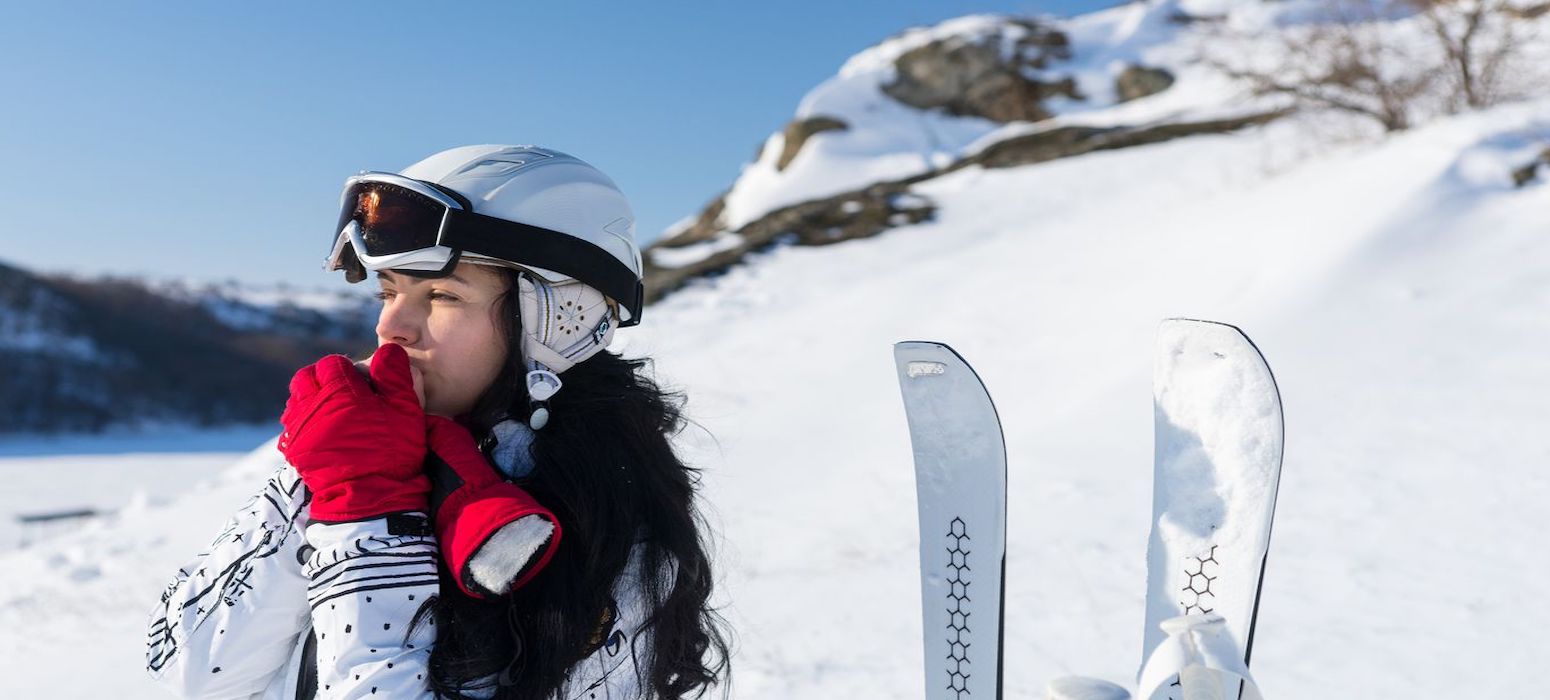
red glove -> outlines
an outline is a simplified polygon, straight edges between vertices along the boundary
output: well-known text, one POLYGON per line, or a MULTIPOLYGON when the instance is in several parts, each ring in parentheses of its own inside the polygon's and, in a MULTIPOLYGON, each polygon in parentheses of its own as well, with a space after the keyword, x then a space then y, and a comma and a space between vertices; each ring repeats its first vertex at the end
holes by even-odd
POLYGON ((430 483, 422 469, 426 446, 424 415, 414 388, 406 351, 397 344, 380 345, 371 359, 370 374, 375 390, 344 355, 331 355, 295 373, 290 386, 291 394, 281 418, 284 430, 277 447, 313 494, 309 512, 315 522, 339 522, 365 520, 396 512, 426 511, 430 483))
POLYGON ((505 594, 529 582, 552 558, 562 532, 555 516, 523 489, 506 481, 486 460, 468 430, 448 418, 427 415, 425 424, 429 447, 424 466, 433 483, 432 502, 435 528, 442 554, 461 591, 479 600, 505 594))

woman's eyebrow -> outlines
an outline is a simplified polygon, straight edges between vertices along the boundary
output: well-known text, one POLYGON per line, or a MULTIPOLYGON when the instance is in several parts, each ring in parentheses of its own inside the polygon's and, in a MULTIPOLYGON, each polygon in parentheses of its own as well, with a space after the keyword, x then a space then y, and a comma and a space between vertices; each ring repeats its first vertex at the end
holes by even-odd
MULTIPOLYGON (((375 273, 378 280, 393 283, 397 283, 396 275, 390 271, 382 270, 375 273)), ((440 279, 448 279, 457 282, 466 286, 473 286, 470 281, 456 273, 453 273, 448 276, 440 279)), ((432 281, 437 278, 429 278, 425 279, 417 278, 411 278, 411 284, 415 281, 432 281)))

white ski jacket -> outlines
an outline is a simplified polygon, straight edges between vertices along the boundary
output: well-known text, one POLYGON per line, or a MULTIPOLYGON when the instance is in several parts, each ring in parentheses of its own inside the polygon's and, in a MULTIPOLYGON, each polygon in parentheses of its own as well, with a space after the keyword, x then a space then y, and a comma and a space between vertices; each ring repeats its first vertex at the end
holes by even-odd
MULTIPOLYGON (((342 524, 309 523, 307 507, 310 497, 295 469, 286 465, 277 470, 254 498, 238 510, 210 546, 178 571, 151 612, 148 629, 147 669, 151 676, 181 698, 283 700, 385 697, 395 700, 428 700, 438 697, 426 686, 427 662, 437 632, 431 615, 409 636, 410 623, 426 601, 439 594, 436 540, 419 516, 395 516, 342 524)), ((556 700, 629 700, 645 696, 642 661, 651 639, 639 629, 648 612, 640 584, 639 546, 614 586, 616 614, 600 648, 573 667, 556 700)))

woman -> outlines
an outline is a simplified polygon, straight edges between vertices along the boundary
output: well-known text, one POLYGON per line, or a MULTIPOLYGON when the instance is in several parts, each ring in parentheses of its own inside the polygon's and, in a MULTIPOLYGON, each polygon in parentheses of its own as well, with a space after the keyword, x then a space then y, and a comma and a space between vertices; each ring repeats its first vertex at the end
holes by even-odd
POLYGON ((720 620, 707 605, 713 581, 693 505, 695 474, 675 456, 666 438, 684 426, 678 402, 636 371, 646 363, 606 351, 615 327, 637 325, 642 312, 641 265, 628 204, 608 177, 571 155, 537 147, 471 146, 441 152, 398 173, 364 173, 348 180, 329 266, 355 283, 374 271, 382 288, 377 350, 362 372, 338 355, 297 372, 277 446, 288 460, 199 557, 178 572, 151 614, 147 662, 152 675, 186 697, 694 698, 725 679, 728 651, 720 620))

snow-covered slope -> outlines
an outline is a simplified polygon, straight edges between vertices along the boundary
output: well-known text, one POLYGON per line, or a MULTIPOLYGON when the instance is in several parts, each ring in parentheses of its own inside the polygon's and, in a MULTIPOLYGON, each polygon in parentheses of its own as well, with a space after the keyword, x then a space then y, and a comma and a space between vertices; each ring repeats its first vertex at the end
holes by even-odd
MULTIPOLYGON (((862 188, 876 181, 900 179, 940 169, 997 141, 1028 131, 1075 124, 1103 126, 1218 117, 1261 109, 1279 101, 1249 98, 1214 71, 1199 65, 1200 43, 1209 36, 1177 19, 1184 16, 1229 14, 1246 34, 1271 26, 1285 8, 1261 2, 1163 0, 1129 4, 1073 18, 1029 20, 997 15, 975 15, 905 31, 855 55, 834 76, 812 89, 799 103, 792 120, 837 119, 846 127, 812 135, 789 163, 781 166, 786 134, 771 134, 755 161, 746 165, 727 193, 719 224, 733 232, 776 208, 862 188), (933 42, 954 45, 989 43, 998 47, 1001 61, 1027 78, 1050 83, 1070 78, 1079 97, 1053 96, 1041 104, 1053 117, 1034 125, 1024 121, 1005 122, 938 109, 918 109, 890 97, 887 87, 899 80, 900 58, 933 42), (1132 65, 1163 69, 1175 76, 1172 86, 1153 97, 1124 103, 1116 92, 1116 78, 1132 65), (1036 39, 1042 31, 1059 34, 1053 49, 1036 39)), ((664 234, 668 239, 690 222, 686 220, 664 234)))
POLYGON ((1150 351, 1157 320, 1177 315, 1235 321, 1255 337, 1277 371, 1285 397, 1289 443, 1254 666, 1270 697, 1448 697, 1464 686, 1476 697, 1499 697, 1533 683, 1550 607, 1537 592, 1550 567, 1536 552, 1550 482, 1540 474, 1550 448, 1541 426, 1550 415, 1550 367, 1541 358, 1550 336, 1550 186, 1513 190, 1506 174, 1528 143, 1550 140, 1550 102, 1448 120, 1377 147, 1340 152, 1273 176, 1262 169, 1266 153, 1284 152, 1300 133, 1290 122, 1239 136, 1202 138, 1012 171, 955 173, 925 190, 943 204, 939 221, 828 249, 784 249, 711 285, 669 299, 657 312, 662 334, 630 346, 668 359, 723 449, 705 451, 731 548, 725 559, 745 644, 739 697, 919 697, 909 450, 888 354, 891 341, 920 338, 947 340, 967 356, 990 386, 1006 429, 1011 467, 1006 656, 1009 697, 1033 698, 1052 676, 1081 672, 1126 682, 1139 662, 1151 452, 1150 351), (746 318, 744 332, 722 334, 728 316, 746 318))
MULTIPOLYGON (((1290 167, 1268 155, 1294 150, 1307 134, 1293 122, 1014 169, 960 171, 922 188, 941 206, 935 221, 825 248, 781 248, 652 306, 647 324, 617 336, 616 350, 655 357, 660 379, 687 391, 693 427, 678 442, 689 460, 707 469, 706 497, 718 531, 722 595, 739 636, 735 698, 921 698, 915 516, 908 437, 890 357, 893 341, 924 338, 946 341, 966 355, 989 385, 1007 432, 1010 469, 1006 696, 1037 699, 1050 678, 1075 672, 1129 684, 1139 662, 1151 467, 1150 349, 1159 318, 1181 315, 1235 322, 1251 333, 1274 367, 1284 395, 1289 443, 1253 666, 1268 696, 1281 698, 1514 697, 1537 685, 1550 609, 1543 594, 1546 478, 1550 327, 1550 183, 1514 188, 1506 173, 1550 137, 1550 100, 1449 119, 1375 145, 1346 147, 1290 167)), ((144 615, 175 568, 200 548, 277 463, 268 444, 221 477, 164 506, 143 504, 87 531, 0 556, 0 656, 8 660, 0 691, 5 697, 70 696, 159 697, 140 671, 144 615)), ((20 488, 59 488, 41 475, 12 482, 20 488)))
POLYGON ((1151 132, 1143 142, 1237 129, 1244 119, 1270 120, 1295 107, 1321 109, 1344 104, 1348 115, 1320 126, 1322 140, 1381 137, 1380 118, 1415 125, 1457 110, 1461 97, 1457 76, 1436 34, 1443 25, 1454 39, 1468 44, 1478 90, 1501 98, 1543 95, 1550 57, 1550 14, 1538 0, 1510 0, 1490 12, 1465 39, 1466 4, 1444 3, 1432 18, 1411 3, 1312 0, 1146 0, 1071 18, 973 15, 903 31, 861 51, 803 97, 785 129, 769 134, 755 158, 707 208, 670 226, 646 252, 649 294, 668 293, 687 277, 717 273, 747 254, 794 238, 810 246, 863 236, 918 218, 880 215, 863 205, 889 185, 937 177, 970 163, 1001 165, 1062 158, 1089 151, 1097 133, 1113 137, 1103 149, 1131 144, 1113 133, 1151 132), (1306 89, 1316 76, 1369 74, 1382 77, 1339 88, 1306 89), (1304 98, 1294 98, 1288 85, 1301 85, 1304 98), (1504 44, 1518 47, 1513 52, 1495 53, 1504 44), (1272 77, 1279 90, 1261 84, 1272 77))
POLYGON ((99 486, 74 483, 88 477, 122 488, 118 512, 73 533, 15 550, 9 540, 0 547, 0 559, 7 568, 0 598, 0 621, 6 632, 0 635, 0 656, 7 660, 0 682, 0 696, 8 698, 166 698, 168 693, 154 686, 144 672, 146 600, 155 601, 178 566, 205 547, 225 520, 254 493, 274 467, 272 440, 213 477, 207 476, 211 454, 134 454, 122 456, 115 470, 100 458, 38 459, 30 466, 17 458, 0 459, 6 477, 24 490, 53 492, 44 503, 59 503, 72 492, 75 505, 97 502, 99 486), (148 473, 159 456, 164 462, 163 472, 148 473), (176 480, 183 480, 180 490, 172 491, 176 480))

